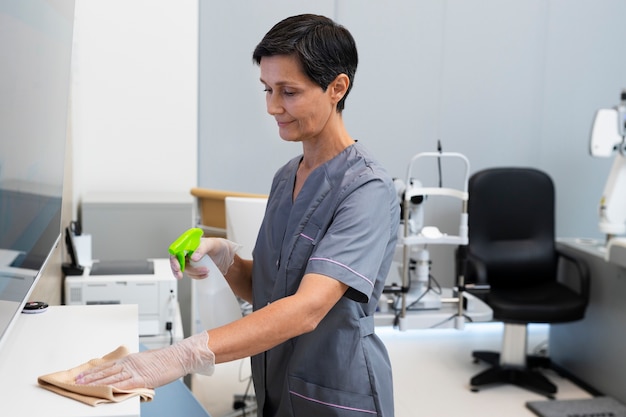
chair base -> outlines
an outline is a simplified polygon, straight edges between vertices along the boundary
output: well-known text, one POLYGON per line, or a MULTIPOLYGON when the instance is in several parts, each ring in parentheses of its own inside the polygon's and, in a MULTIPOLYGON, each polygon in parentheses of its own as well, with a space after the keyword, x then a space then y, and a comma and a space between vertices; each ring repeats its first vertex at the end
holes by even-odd
POLYGON ((527 366, 522 368, 518 367, 510 367, 499 364, 500 354, 496 352, 478 351, 473 353, 475 360, 482 360, 492 365, 492 367, 471 378, 470 382, 472 391, 479 391, 478 387, 493 384, 512 384, 545 396, 552 399, 558 388, 536 369, 539 368, 550 368, 550 359, 545 357, 533 356, 527 356, 527 366))
MULTIPOLYGON (((552 366, 551 359, 545 356, 531 355, 526 355, 526 367, 530 369, 538 369, 536 368, 550 369, 552 366)), ((500 365, 500 353, 491 351, 474 351, 471 355, 475 358, 475 362, 482 361, 491 365, 500 365)))

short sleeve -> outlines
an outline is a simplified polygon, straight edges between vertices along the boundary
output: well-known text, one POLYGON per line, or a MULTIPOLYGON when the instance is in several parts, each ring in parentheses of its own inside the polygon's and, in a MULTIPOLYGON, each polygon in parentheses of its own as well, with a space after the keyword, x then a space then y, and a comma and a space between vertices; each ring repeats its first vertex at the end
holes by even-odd
POLYGON ((334 278, 349 286, 347 296, 359 302, 368 302, 375 287, 390 238, 391 228, 391 217, 390 189, 381 178, 373 178, 352 191, 341 201, 325 234, 319 241, 309 260, 305 273, 316 273, 334 278))

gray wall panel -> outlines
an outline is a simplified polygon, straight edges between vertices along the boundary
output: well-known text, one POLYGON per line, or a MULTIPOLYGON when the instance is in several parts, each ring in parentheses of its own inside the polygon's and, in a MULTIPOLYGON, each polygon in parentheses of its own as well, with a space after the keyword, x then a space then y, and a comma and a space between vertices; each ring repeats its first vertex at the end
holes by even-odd
MULTIPOLYGON (((595 159, 588 154, 590 129, 596 109, 616 105, 621 89, 626 86, 626 55, 618 53, 619 40, 626 38, 626 26, 618 20, 626 13, 626 3, 618 0, 453 0, 421 1, 327 0, 311 6, 307 2, 271 1, 259 6, 252 0, 210 4, 201 0, 199 186, 264 193, 268 191, 273 172, 289 158, 302 151, 299 146, 281 142, 272 118, 266 114, 257 68, 250 63, 250 52, 269 27, 284 16, 304 12, 323 13, 346 25, 356 38, 361 63, 343 116, 352 135, 366 144, 388 168, 393 176, 404 177, 410 156, 418 152, 435 150, 437 138, 442 140, 444 150, 462 152, 470 159, 472 171, 499 165, 535 166, 550 172, 557 186, 557 235, 599 237, 597 207, 612 159, 595 159)), ((451 284, 450 251, 444 250, 432 257, 445 285, 451 284)), ((456 210, 449 207, 435 211, 434 220, 450 223, 456 220, 456 210)), ((457 177, 457 168, 444 166, 444 182, 457 177)), ((432 169, 419 178, 429 181, 437 179, 432 169)))

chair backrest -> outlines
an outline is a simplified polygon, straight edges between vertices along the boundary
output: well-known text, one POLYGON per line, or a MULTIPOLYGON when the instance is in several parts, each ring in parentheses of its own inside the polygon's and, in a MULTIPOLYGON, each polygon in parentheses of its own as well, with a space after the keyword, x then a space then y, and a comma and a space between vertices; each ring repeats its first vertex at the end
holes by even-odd
POLYGON ((247 193, 234 191, 220 190, 195 187, 189 191, 195 197, 197 204, 197 217, 195 226, 203 229, 206 236, 226 237, 226 220, 225 197, 232 197, 267 198, 268 195, 247 193))
POLYGON ((252 251, 256 242, 257 236, 264 216, 267 203, 267 198, 244 197, 233 197, 229 196, 225 198, 226 222, 226 238, 243 246, 238 251, 238 255, 245 259, 252 259, 252 251))
POLYGON ((471 176, 468 187, 469 195, 468 207, 469 243, 467 248, 470 257, 478 258, 486 268, 488 282, 491 287, 517 287, 556 279, 557 259, 555 248, 555 194, 553 182, 547 174, 536 168, 492 168, 479 171, 471 176))

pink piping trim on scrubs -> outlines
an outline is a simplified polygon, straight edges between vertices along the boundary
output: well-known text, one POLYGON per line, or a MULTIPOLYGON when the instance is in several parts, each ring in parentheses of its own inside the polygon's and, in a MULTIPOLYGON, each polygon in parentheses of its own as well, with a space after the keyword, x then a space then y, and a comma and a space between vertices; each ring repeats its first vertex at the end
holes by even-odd
POLYGON ((354 270, 343 264, 333 260, 325 258, 310 258, 310 260, 318 260, 327 261, 335 264, 338 265, 347 269, 358 276, 362 278, 369 283, 372 287, 374 286, 373 282, 366 277, 354 270))
POLYGON ((328 403, 311 398, 305 396, 300 394, 293 391, 288 391, 292 394, 301 398, 321 404, 337 408, 355 411, 367 413, 372 414, 376 414, 376 412, 374 411, 355 408, 342 406, 335 404, 328 403))
POLYGON ((314 241, 314 239, 302 233, 299 235, 311 241, 314 241))

